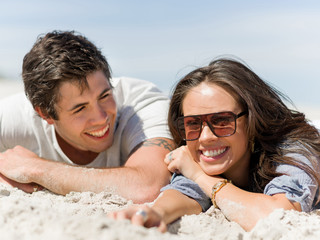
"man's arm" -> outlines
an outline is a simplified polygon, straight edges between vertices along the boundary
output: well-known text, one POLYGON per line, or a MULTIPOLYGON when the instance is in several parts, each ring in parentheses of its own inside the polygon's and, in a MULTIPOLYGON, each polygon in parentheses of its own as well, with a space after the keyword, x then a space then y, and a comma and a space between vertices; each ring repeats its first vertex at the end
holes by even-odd
POLYGON ((137 203, 148 202, 152 201, 158 196, 161 187, 169 183, 170 175, 164 162, 165 155, 173 149, 174 145, 172 140, 164 138, 154 138, 146 141, 132 153, 123 167, 98 169, 79 167, 39 158, 37 155, 22 147, 16 147, 0 154, 0 172, 8 178, 14 181, 22 183, 36 183, 48 189, 53 192, 64 195, 72 191, 76 191, 81 192, 86 191, 99 192, 112 189, 116 193, 137 203))
POLYGON ((0 183, 3 183, 11 186, 14 187, 18 188, 28 193, 32 193, 41 189, 42 189, 38 184, 30 183, 22 183, 16 182, 4 176, 0 173, 0 183))

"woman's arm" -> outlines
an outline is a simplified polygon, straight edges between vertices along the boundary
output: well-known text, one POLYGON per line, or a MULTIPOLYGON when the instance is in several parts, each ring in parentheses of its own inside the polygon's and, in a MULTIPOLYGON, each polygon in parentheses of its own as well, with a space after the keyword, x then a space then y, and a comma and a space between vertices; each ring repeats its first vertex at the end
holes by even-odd
MULTIPOLYGON (((231 183, 226 183, 220 190, 216 192, 214 200, 223 213, 229 220, 237 222, 240 225, 247 231, 252 229, 259 220, 269 215, 274 210, 279 208, 288 209, 293 209, 301 211, 301 207, 299 203, 289 201, 284 193, 279 193, 272 196, 260 193, 254 193, 243 190, 231 183)), ((219 176, 209 176, 203 171, 198 163, 194 161, 186 146, 183 146, 173 151, 173 155, 169 158, 170 153, 166 155, 165 162, 168 166, 168 169, 172 172, 180 172, 185 176, 198 184, 208 197, 212 198, 212 187, 224 179, 219 176)))
POLYGON ((198 214, 202 212, 201 206, 198 202, 193 199, 188 197, 176 190, 172 189, 168 189, 162 193, 155 203, 151 208, 158 213, 162 218, 165 223, 168 224, 176 220, 182 216, 185 215, 198 214))
POLYGON ((152 207, 148 207, 147 205, 134 205, 126 209, 108 214, 108 216, 114 219, 130 219, 133 224, 138 225, 143 225, 146 227, 157 227, 162 232, 166 231, 166 225, 176 220, 182 216, 188 214, 197 214, 202 211, 201 207, 198 202, 184 195, 178 191, 172 189, 168 189, 163 192, 157 199, 152 207), (146 213, 145 220, 140 214, 136 214, 142 210, 146 213))
MULTIPOLYGON (((281 208, 288 210, 291 209, 301 211, 300 203, 296 202, 292 202, 287 199, 284 193, 282 194, 276 194, 272 196, 269 196, 262 193, 254 193, 243 190, 234 185, 230 183, 228 183, 220 189, 216 194, 214 199, 217 205, 225 216, 230 220, 237 222, 241 226, 247 231, 251 230, 260 219, 267 217, 270 213, 276 209, 281 208)), ((209 176, 204 174, 195 180, 207 195, 211 197, 212 191, 212 187, 222 179, 220 178, 209 176)))

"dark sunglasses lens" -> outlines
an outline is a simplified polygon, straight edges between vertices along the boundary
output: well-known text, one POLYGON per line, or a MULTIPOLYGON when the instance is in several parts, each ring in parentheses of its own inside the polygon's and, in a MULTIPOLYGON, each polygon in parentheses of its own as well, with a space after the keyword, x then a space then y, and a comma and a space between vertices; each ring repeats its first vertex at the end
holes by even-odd
POLYGON ((180 134, 180 136, 186 140, 193 140, 198 138, 200 134, 201 126, 201 118, 197 117, 187 116, 178 120, 178 130, 180 134))
POLYGON ((208 115, 208 121, 211 125, 214 130, 215 135, 219 137, 229 136, 235 133, 235 115, 230 112, 227 112, 225 113, 214 114, 208 115))
POLYGON ((183 118, 179 118, 177 121, 177 128, 178 132, 183 139, 187 138, 186 137, 185 129, 184 124, 184 120, 183 118))

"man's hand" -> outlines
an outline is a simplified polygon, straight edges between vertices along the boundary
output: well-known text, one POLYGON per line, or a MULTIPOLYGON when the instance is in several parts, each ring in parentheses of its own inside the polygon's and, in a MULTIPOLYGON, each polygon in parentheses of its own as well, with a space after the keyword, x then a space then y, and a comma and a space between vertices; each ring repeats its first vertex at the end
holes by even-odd
MULTIPOLYGON (((9 149, 2 153, 0 153, 0 169, 1 177, 3 181, 8 183, 11 185, 16 187, 21 186, 27 186, 16 183, 32 183, 32 180, 30 176, 32 167, 34 167, 34 159, 39 157, 32 152, 20 146, 17 146, 12 149, 9 149)), ((26 191, 29 192, 31 191, 26 191)))
POLYGON ((37 155, 30 151, 20 146, 16 146, 15 148, 6 150, 6 151, 0 154, 0 182, 5 183, 13 187, 19 188, 25 192, 31 193, 44 188, 37 184, 32 182, 28 174, 30 172, 30 168, 28 172, 28 164, 31 164, 31 160, 38 157, 37 155))
POLYGON ((35 192, 39 190, 42 190, 43 188, 36 184, 32 183, 22 183, 16 182, 10 179, 9 179, 1 174, 0 175, 0 182, 3 183, 7 184, 13 187, 15 187, 27 193, 31 193, 35 192))

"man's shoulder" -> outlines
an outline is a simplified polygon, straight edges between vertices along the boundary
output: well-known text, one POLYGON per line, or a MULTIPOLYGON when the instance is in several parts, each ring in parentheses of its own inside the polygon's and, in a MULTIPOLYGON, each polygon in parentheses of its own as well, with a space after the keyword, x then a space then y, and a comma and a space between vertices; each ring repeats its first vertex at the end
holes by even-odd
POLYGON ((160 90, 154 83, 148 81, 135 78, 123 77, 117 78, 112 79, 112 83, 114 88, 114 95, 116 99, 119 108, 121 105, 127 106, 132 106, 141 107, 152 103, 162 101, 165 105, 169 99, 167 95, 160 90))
POLYGON ((155 88, 152 90, 156 90, 155 89, 160 92, 160 91, 156 85, 150 81, 145 80, 131 77, 127 77, 123 76, 124 77, 116 77, 111 79, 111 83, 114 88, 121 88, 131 90, 137 90, 145 88, 155 88))
POLYGON ((28 123, 28 126, 33 124, 30 122, 37 121, 36 125, 37 123, 38 125, 38 116, 32 106, 30 102, 27 98, 24 93, 16 93, 18 94, 11 95, 6 97, 2 99, 0 99, 0 120, 2 125, 5 126, 15 126, 20 127, 18 126, 22 123, 28 123))
POLYGON ((4 97, 0 99, 0 102, 9 101, 28 101, 27 97, 25 96, 24 92, 17 92, 19 93, 15 93, 4 97))
POLYGON ((27 109, 33 109, 31 104, 23 92, 22 92, 7 96, 4 98, 0 99, 1 112, 6 111, 14 111, 22 109, 26 110, 27 109))
POLYGON ((37 129, 42 129, 41 118, 37 115, 28 99, 25 97, 24 92, 20 94, 11 95, 0 100, 0 136, 4 139, 0 145, 0 149, 6 149, 11 148, 17 145, 23 146, 29 149, 35 150, 36 149, 34 144, 36 135, 42 136, 44 131, 37 132, 37 129))

